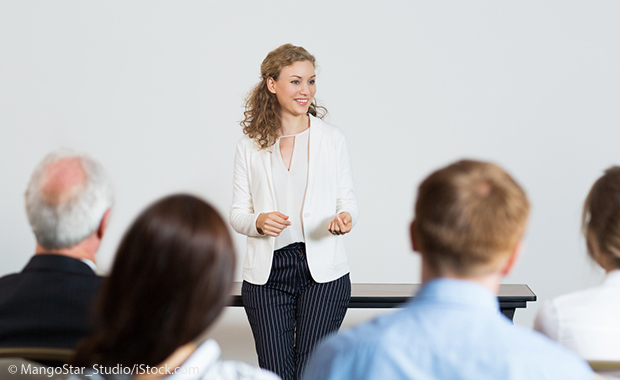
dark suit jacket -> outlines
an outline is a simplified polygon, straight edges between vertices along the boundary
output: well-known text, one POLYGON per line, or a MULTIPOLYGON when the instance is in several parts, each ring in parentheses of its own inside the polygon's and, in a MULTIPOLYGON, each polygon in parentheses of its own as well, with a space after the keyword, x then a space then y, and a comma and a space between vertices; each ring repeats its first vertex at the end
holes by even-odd
POLYGON ((80 260, 64 256, 51 254, 41 254, 33 256, 21 273, 11 274, 0 278, 0 347, 36 346, 47 347, 74 348, 77 342, 90 332, 89 326, 90 308, 96 294, 100 287, 102 278, 96 275, 90 267, 80 260))

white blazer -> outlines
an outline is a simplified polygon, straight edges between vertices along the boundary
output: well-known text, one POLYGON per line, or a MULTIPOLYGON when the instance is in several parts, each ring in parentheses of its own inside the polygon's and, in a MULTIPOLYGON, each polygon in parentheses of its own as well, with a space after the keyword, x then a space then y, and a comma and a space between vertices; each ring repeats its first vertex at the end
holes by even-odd
MULTIPOLYGON (((328 224, 338 213, 347 212, 352 216, 352 227, 357 222, 358 214, 357 201, 353 186, 349 153, 344 134, 338 128, 310 115, 310 125, 308 179, 302 217, 307 259, 310 272, 315 281, 321 283, 332 281, 348 273, 349 269, 342 236, 334 236, 327 229, 328 224)), ((269 278, 274 250, 274 238, 266 235, 260 235, 256 228, 256 219, 260 213, 278 211, 274 194, 271 167, 271 157, 275 150, 271 147, 261 150, 253 139, 244 136, 238 142, 236 151, 233 184, 233 200, 230 210, 230 223, 234 230, 247 236, 246 254, 243 265, 242 275, 244 280, 257 285, 264 285, 269 278)))

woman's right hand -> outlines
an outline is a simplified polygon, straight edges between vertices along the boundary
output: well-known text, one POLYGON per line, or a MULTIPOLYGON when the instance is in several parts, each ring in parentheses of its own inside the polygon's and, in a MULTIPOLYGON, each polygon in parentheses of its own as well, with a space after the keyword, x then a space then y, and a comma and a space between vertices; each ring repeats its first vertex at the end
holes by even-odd
POLYGON ((257 230, 259 233, 275 237, 279 236, 282 230, 292 224, 288 220, 289 216, 287 216, 279 212, 275 211, 276 212, 263 213, 259 214, 256 223, 257 230))

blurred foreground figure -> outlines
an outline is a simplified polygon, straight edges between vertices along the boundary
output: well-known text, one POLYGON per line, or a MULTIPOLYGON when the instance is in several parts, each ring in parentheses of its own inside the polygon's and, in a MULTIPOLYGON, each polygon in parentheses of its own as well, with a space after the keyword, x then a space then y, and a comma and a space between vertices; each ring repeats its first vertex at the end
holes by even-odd
POLYGON ((122 374, 148 375, 152 378, 234 380, 279 380, 275 374, 243 363, 220 360, 220 348, 214 340, 206 340, 206 331, 213 323, 229 300, 235 264, 235 253, 231 237, 224 222, 216 211, 204 201, 188 195, 173 195, 154 203, 141 213, 125 234, 118 248, 110 276, 105 281, 94 311, 94 333, 80 343, 73 364, 88 369, 71 377, 94 380, 130 378, 122 374))
POLYGON ((534 325, 535 329, 564 345, 587 360, 620 361, 620 167, 616 166, 606 170, 604 175, 595 182, 584 204, 582 223, 587 245, 588 252, 591 258, 607 272, 603 283, 598 286, 557 297, 544 303, 540 310, 534 325))
POLYGON ((594 378, 588 365, 569 351, 533 331, 514 325, 500 313, 497 292, 502 278, 509 273, 515 262, 529 212, 529 203, 523 190, 509 175, 496 165, 473 161, 460 161, 433 173, 420 185, 415 210, 415 219, 411 225, 412 246, 422 257, 422 288, 413 300, 401 310, 344 332, 320 345, 309 363, 305 379, 410 379, 493 380, 526 379, 549 380, 566 379, 584 380, 594 378))

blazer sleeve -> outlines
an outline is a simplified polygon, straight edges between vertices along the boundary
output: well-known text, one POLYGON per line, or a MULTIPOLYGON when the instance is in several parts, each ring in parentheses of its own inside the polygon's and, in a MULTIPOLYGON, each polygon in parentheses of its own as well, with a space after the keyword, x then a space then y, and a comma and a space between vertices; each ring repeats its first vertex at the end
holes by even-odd
POLYGON ((259 215, 255 215, 251 189, 251 180, 249 174, 249 163, 247 150, 242 138, 237 145, 234 164, 233 183, 233 199, 229 214, 229 220, 232 227, 235 231, 246 236, 255 237, 261 236, 256 229, 256 220, 259 215))
POLYGON ((336 164, 337 170, 338 189, 336 209, 336 214, 347 212, 352 216, 352 228, 357 223, 358 213, 359 215, 356 195, 353 188, 353 184, 351 162, 348 148, 344 134, 338 132, 337 136, 336 147, 337 151, 336 157, 338 161, 336 164))

